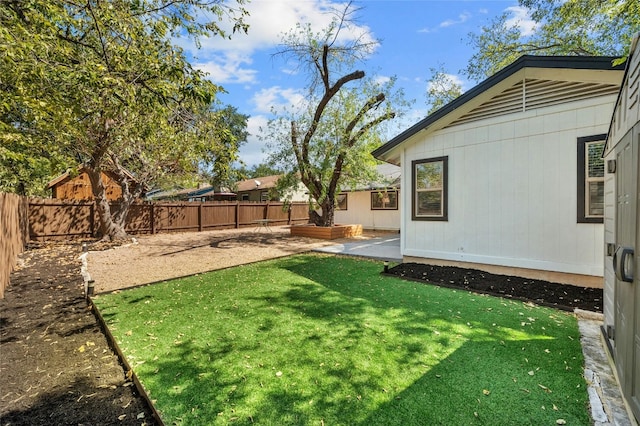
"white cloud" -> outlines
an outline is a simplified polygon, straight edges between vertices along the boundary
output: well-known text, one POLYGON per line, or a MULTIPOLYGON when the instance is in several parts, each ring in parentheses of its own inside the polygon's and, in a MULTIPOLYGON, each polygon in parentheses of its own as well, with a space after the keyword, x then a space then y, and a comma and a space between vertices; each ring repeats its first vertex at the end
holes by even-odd
POLYGON ((286 109, 299 108, 304 104, 305 98, 298 90, 292 89, 284 89, 278 86, 263 89, 255 93, 255 94, 251 101, 255 104, 255 110, 264 114, 271 113, 272 110, 279 111, 286 109))
POLYGON ((383 85, 387 83, 391 80, 391 78, 387 76, 376 76, 374 79, 375 83, 381 85, 383 85))
POLYGON ((470 19, 472 15, 468 12, 462 12, 458 17, 458 19, 452 19, 446 20, 440 23, 439 26, 440 28, 444 28, 464 23, 470 19))
MULTIPOLYGON (((246 22, 249 26, 248 34, 240 33, 233 34, 230 40, 219 37, 205 37, 200 40, 202 46, 198 49, 193 42, 185 38, 175 40, 184 50, 194 57, 197 67, 211 73, 211 80, 220 84, 227 82, 254 83, 257 77, 257 71, 251 68, 251 58, 258 50, 272 50, 281 43, 282 34, 294 29, 297 24, 310 24, 315 31, 327 27, 333 16, 329 11, 336 9, 341 10, 345 4, 327 0, 300 1, 296 0, 253 0, 244 6, 249 12, 246 22)), ((340 33, 343 40, 355 40, 364 32, 370 29, 365 26, 349 26, 340 33)), ((283 73, 292 73, 291 69, 283 69, 283 73)))
MULTIPOLYGON (((459 85, 462 89, 464 91, 466 86, 469 82, 463 79, 458 75, 445 73, 444 76, 445 77, 447 81, 451 82, 452 84, 459 85)), ((430 90, 432 88, 433 84, 432 82, 428 82, 427 86, 427 90, 430 90)))
POLYGON ((523 36, 529 36, 535 32, 535 21, 532 20, 529 14, 529 9, 525 7, 517 6, 513 6, 505 9, 505 11, 510 13, 512 17, 506 21, 507 26, 510 27, 517 26, 523 36))
POLYGON ((429 29, 428 27, 418 30, 419 33, 429 33, 436 32, 438 29, 443 28, 451 27, 453 26, 462 24, 468 21, 472 17, 471 13, 465 11, 458 15, 457 19, 450 19, 443 21, 435 27, 429 29))
POLYGON ((248 55, 237 52, 224 52, 223 54, 217 55, 206 61, 202 62, 194 62, 193 66, 209 74, 209 78, 216 84, 235 83, 255 83, 256 80, 257 70, 244 66, 252 64, 252 58, 248 55))

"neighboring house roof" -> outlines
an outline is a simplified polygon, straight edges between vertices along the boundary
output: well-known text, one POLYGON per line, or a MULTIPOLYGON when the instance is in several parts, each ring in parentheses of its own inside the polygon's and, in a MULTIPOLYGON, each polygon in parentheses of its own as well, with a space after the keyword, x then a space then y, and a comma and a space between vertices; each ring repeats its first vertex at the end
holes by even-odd
POLYGON ((572 56, 539 56, 525 55, 409 128, 372 152, 373 157, 396 164, 400 164, 399 152, 394 149, 419 132, 426 130, 430 131, 494 116, 523 111, 524 107, 528 109, 561 103, 576 99, 614 94, 619 90, 620 78, 606 71, 623 71, 623 65, 613 66, 614 57, 572 56), (579 70, 585 70, 581 75, 575 75, 579 70))
POLYGON ((259 189, 266 189, 275 188, 278 180, 283 176, 281 175, 271 175, 273 176, 258 177, 237 182, 237 192, 242 192, 251 191, 259 189))
POLYGON ((377 166, 377 172, 383 177, 383 181, 379 182, 374 182, 372 186, 375 188, 399 188, 400 184, 401 168, 393 164, 385 163, 377 166))
POLYGON ((221 196, 233 196, 237 195, 226 188, 221 188, 217 191, 211 184, 197 188, 174 189, 162 191, 157 191, 149 194, 147 198, 152 200, 173 199, 183 200, 202 197, 221 196))
POLYGON ((374 182, 369 182, 364 184, 356 185, 355 187, 346 189, 342 192, 357 191, 365 191, 377 189, 394 188, 400 188, 400 182, 401 168, 393 164, 386 163, 375 166, 380 179, 374 182))
POLYGON ((178 188, 180 189, 160 190, 150 191, 147 195, 147 199, 152 200, 172 199, 183 198, 184 196, 188 196, 189 193, 195 189, 193 188, 178 188))
POLYGON ((210 187, 207 192, 201 192, 198 196, 202 197, 221 196, 230 197, 234 197, 238 194, 231 192, 227 189, 226 188, 222 188, 218 191, 210 187))

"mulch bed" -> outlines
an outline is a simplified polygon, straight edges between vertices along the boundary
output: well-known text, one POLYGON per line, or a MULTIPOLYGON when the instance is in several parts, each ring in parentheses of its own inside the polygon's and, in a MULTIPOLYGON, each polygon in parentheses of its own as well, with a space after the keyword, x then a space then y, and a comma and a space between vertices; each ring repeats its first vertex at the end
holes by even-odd
POLYGON ((564 310, 572 311, 576 308, 588 311, 601 313, 603 308, 603 289, 581 287, 525 278, 493 274, 478 270, 447 266, 438 266, 415 263, 403 263, 389 269, 388 274, 415 281, 440 285, 446 287, 455 288, 512 299, 532 302, 539 305, 548 306, 564 310))
POLYGON ((0 425, 155 425, 151 410, 126 378, 123 368, 108 343, 84 297, 83 282, 80 273, 80 244, 72 246, 52 245, 28 251, 22 256, 26 263, 11 274, 11 285, 5 290, 5 298, 0 301, 0 425))

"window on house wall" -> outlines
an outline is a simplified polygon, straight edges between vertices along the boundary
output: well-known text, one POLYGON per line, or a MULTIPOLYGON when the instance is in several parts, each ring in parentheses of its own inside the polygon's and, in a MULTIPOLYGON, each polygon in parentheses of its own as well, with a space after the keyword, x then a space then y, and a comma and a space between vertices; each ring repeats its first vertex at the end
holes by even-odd
POLYGON ((347 194, 345 193, 340 193, 336 195, 336 209, 339 210, 347 210, 347 194))
POLYGON ((371 210, 398 210, 397 195, 397 191, 393 190, 389 191, 385 190, 379 191, 371 191, 371 210))
POLYGON ((447 192, 448 156, 422 160, 417 160, 412 162, 412 191, 413 195, 412 206, 412 220, 435 220, 444 221, 448 220, 447 213, 447 192))
POLYGON ((605 144, 606 134, 578 138, 577 151, 577 168, 578 172, 577 183, 577 197, 578 201, 577 212, 577 219, 578 223, 603 223, 604 213, 604 160, 602 157, 602 152, 605 144))
POLYGON ((260 197, 262 202, 265 202, 269 200, 269 196, 268 191, 263 191, 262 193, 261 191, 260 197))
POLYGON ((245 194, 247 193, 243 194, 242 194, 241 198, 243 198, 240 200, 244 201, 248 201, 249 199, 249 194, 245 194))

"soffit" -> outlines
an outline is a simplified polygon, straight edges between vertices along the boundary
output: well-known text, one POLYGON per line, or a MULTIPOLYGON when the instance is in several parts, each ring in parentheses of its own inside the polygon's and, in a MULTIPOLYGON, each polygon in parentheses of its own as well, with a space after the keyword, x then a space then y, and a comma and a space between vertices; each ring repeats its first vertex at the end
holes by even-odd
POLYGON ((604 73, 596 71, 554 70, 552 74, 549 70, 538 70, 527 70, 515 81, 510 82, 510 86, 499 91, 492 90, 492 96, 459 116, 443 127, 450 127, 480 120, 572 102, 603 96, 614 95, 619 91, 621 74, 617 72, 608 72, 604 73))

